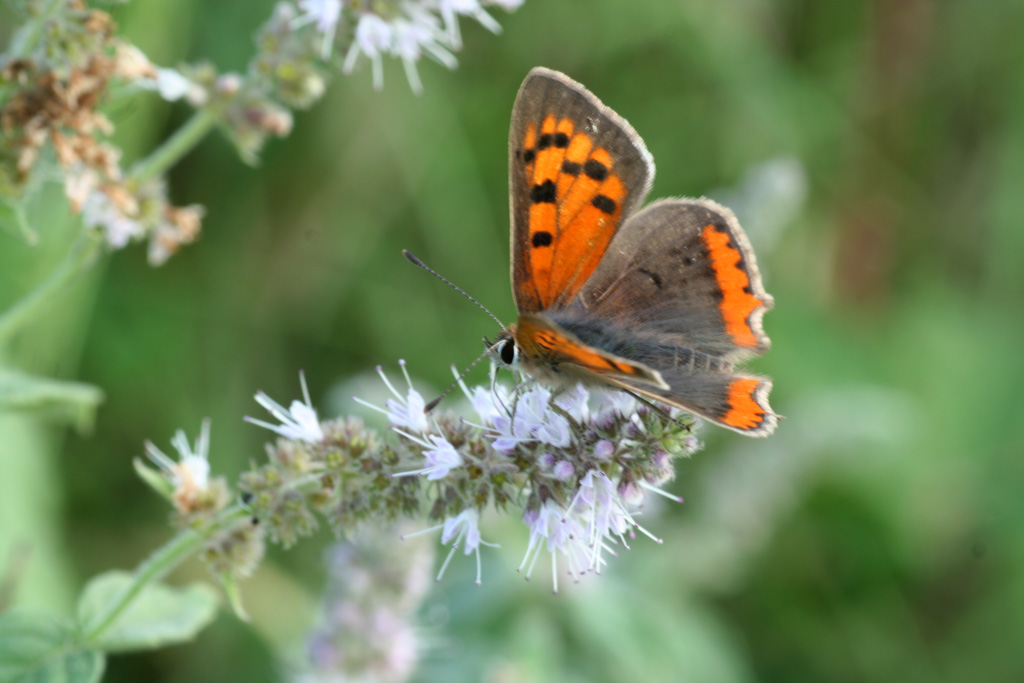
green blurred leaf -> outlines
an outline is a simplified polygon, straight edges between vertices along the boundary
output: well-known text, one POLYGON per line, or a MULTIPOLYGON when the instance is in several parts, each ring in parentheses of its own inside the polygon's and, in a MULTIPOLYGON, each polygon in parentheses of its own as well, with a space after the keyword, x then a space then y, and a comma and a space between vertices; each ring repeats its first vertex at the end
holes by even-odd
POLYGON ((30 226, 21 202, 0 198, 0 227, 23 237, 28 244, 33 245, 38 244, 38 233, 30 226))
POLYGON ((9 370, 0 370, 0 410, 17 410, 53 413, 73 423, 79 431, 86 431, 93 424, 97 407, 104 397, 102 390, 95 386, 89 384, 44 378, 9 370))
MULTIPOLYGON (((206 585, 197 583, 181 589, 158 584, 145 587, 119 617, 101 633, 94 645, 106 651, 120 651, 154 648, 189 641, 203 628, 212 621, 216 613, 217 601, 214 591, 206 585)), ((95 627, 134 580, 131 573, 120 571, 111 571, 94 578, 86 587, 79 602, 78 613, 80 623, 86 632, 95 627)))
POLYGON ((104 670, 105 658, 101 652, 78 650, 74 643, 74 631, 64 620, 49 614, 17 611, 0 615, 0 681, 63 683, 86 683, 99 680, 104 670))
POLYGON ((140 458, 133 458, 133 467, 138 476, 155 491, 169 501, 173 499, 174 485, 158 470, 149 466, 140 458))
POLYGON ((242 603, 241 592, 239 588, 237 579, 229 573, 222 573, 221 580, 223 589, 228 602, 236 616, 242 621, 249 622, 251 618, 245 609, 242 603))

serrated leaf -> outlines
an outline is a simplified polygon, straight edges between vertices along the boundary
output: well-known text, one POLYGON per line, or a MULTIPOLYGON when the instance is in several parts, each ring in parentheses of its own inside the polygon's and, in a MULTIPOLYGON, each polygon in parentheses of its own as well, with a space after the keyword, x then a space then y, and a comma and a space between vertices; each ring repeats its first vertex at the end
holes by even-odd
MULTIPOLYGON (((183 588, 173 588, 160 583, 146 586, 117 619, 89 644, 104 651, 118 651, 148 649, 185 642, 191 639, 215 617, 218 602, 215 591, 205 584, 195 583, 183 588)), ((96 577, 86 587, 77 607, 82 633, 89 633, 109 611, 112 604, 122 596, 134 579, 131 573, 120 571, 111 571, 96 577)))
POLYGON ((92 683, 100 680, 105 664, 104 653, 78 648, 74 642, 75 632, 66 621, 50 614, 17 610, 0 615, 0 681, 44 683, 92 683))

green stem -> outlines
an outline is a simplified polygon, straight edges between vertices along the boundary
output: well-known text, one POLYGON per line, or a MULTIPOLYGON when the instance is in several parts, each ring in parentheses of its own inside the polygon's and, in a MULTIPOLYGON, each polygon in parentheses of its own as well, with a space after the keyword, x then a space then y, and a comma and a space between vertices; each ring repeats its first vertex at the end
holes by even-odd
POLYGON ((109 606, 105 614, 100 615, 94 622, 88 625, 88 630, 83 637, 83 643, 92 643, 98 640, 103 634, 131 604, 147 585, 160 579, 201 548, 204 542, 218 532, 250 514, 244 507, 237 505, 223 511, 217 519, 201 531, 187 530, 182 532, 148 558, 135 570, 133 580, 109 606))
POLYGON ((102 244, 100 236, 84 232, 74 242, 65 258, 43 282, 9 309, 0 315, 0 343, 6 341, 48 306, 67 284, 94 262, 102 244))
POLYGON ((158 176, 171 167, 194 147, 212 128, 217 121, 217 117, 211 112, 205 109, 200 109, 180 128, 158 148, 135 165, 129 175, 129 180, 140 185, 158 176))

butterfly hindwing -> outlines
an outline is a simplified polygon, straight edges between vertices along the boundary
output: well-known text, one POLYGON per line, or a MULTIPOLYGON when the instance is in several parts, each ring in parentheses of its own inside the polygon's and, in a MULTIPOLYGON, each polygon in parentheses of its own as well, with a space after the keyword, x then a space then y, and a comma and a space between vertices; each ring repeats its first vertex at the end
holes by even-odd
MULTIPOLYGON (((572 310, 555 313, 551 324, 585 348, 618 359, 624 359, 646 369, 661 380, 661 386, 636 381, 636 377, 601 372, 600 368, 594 368, 598 381, 632 391, 704 417, 721 425, 751 436, 765 436, 775 429, 776 417, 768 403, 770 380, 738 373, 732 362, 721 356, 674 344, 667 339, 668 335, 648 335, 636 328, 623 328, 592 317, 580 316, 572 310)), ((565 362, 575 362, 569 357, 565 362)))
POLYGON ((768 395, 772 385, 770 379, 735 373, 690 373, 668 370, 660 370, 661 375, 670 388, 666 389, 644 385, 617 378, 608 379, 609 384, 662 402, 749 436, 768 436, 775 430, 778 418, 768 404, 768 395))
POLYGON ((663 340, 668 343, 734 360, 766 351, 771 344, 761 325, 762 316, 773 304, 772 297, 765 292, 750 244, 731 211, 707 199, 667 199, 653 203, 628 219, 615 235, 602 260, 569 309, 606 325, 663 340))
POLYGON ((512 233, 512 284, 518 311, 527 313, 562 307, 572 301, 596 269, 623 219, 642 203, 653 179, 655 166, 643 142, 628 123, 604 105, 584 87, 561 73, 538 67, 530 72, 520 89, 513 110, 509 144, 512 233))

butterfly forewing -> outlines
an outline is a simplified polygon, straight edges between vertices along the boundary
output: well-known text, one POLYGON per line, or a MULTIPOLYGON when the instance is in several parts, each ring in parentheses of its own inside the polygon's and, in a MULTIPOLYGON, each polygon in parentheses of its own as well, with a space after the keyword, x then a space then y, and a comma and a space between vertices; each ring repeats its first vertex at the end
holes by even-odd
POLYGON ((510 187, 512 222, 512 283, 518 311, 532 312, 563 307, 574 300, 600 262, 622 221, 644 200, 653 179, 654 167, 649 153, 634 129, 581 85, 558 72, 540 68, 532 70, 521 87, 514 106, 510 134, 510 187))

